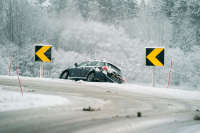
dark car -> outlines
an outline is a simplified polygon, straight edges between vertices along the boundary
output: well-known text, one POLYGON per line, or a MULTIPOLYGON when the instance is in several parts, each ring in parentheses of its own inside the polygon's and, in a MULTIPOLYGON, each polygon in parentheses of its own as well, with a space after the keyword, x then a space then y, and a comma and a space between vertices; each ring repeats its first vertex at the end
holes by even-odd
POLYGON ((106 61, 101 61, 93 60, 95 61, 90 61, 84 62, 79 64, 75 63, 75 67, 69 68, 68 68, 61 73, 60 78, 63 79, 73 79, 78 80, 80 79, 85 80, 91 82, 95 81, 108 82, 124 83, 125 81, 125 80, 122 75, 121 70, 120 68, 106 61))

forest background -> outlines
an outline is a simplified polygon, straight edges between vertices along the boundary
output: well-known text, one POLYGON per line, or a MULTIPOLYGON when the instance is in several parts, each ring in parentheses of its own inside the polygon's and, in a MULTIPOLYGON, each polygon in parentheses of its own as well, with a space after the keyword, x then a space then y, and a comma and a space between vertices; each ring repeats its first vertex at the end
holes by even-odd
POLYGON ((18 67, 20 76, 39 77, 40 62, 34 62, 34 44, 43 44, 52 45, 52 63, 44 63, 44 77, 51 78, 58 78, 61 71, 68 67, 72 67, 77 62, 79 63, 87 60, 98 59, 105 59, 120 67, 122 71, 127 83, 143 85, 151 85, 152 75, 152 68, 145 66, 145 47, 165 47, 165 67, 156 67, 156 87, 167 87, 171 60, 173 61, 170 85, 171 88, 200 91, 199 85, 200 77, 200 4, 199 0, 149 0, 145 1, 127 0, 39 0, 0 0, 0 75, 8 75, 8 71, 11 53, 13 55, 11 71, 11 75, 16 75, 15 66, 18 67))

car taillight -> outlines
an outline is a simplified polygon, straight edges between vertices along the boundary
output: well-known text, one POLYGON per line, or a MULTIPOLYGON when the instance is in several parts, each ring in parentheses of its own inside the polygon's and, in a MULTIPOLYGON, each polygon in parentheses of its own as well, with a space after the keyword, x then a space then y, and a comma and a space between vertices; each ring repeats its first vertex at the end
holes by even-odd
POLYGON ((123 78, 122 79, 125 83, 125 79, 123 78))
POLYGON ((106 65, 105 67, 102 67, 102 69, 107 70, 107 69, 106 65))

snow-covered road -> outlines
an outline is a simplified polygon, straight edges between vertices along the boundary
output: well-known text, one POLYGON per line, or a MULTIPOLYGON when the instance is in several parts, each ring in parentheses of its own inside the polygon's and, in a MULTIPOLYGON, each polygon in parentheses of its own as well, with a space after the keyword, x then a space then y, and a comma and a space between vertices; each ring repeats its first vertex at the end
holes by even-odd
POLYGON ((72 81, 56 79, 42 79, 36 78, 20 77, 24 94, 25 95, 21 96, 17 77, 0 76, 0 132, 6 133, 17 132, 23 133, 24 132, 53 132, 80 132, 91 133, 96 132, 113 133, 117 132, 144 133, 166 132, 173 133, 200 133, 200 121, 193 120, 193 116, 200 115, 200 92, 196 91, 187 91, 171 89, 146 87, 127 84, 95 83, 89 83, 81 81, 76 82, 72 81), (101 110, 89 112, 82 111, 83 108, 86 108, 90 106, 96 109, 100 108, 101 110), (137 112, 142 112, 142 117, 137 117, 137 112))

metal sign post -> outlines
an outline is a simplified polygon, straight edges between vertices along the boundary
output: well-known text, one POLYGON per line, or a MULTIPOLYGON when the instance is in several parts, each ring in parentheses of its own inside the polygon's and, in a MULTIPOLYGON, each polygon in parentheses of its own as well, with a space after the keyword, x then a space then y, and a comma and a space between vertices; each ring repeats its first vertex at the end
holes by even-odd
POLYGON ((40 78, 43 78, 43 62, 40 62, 40 78))
POLYGON ((152 87, 155 87, 155 66, 152 66, 152 87))

